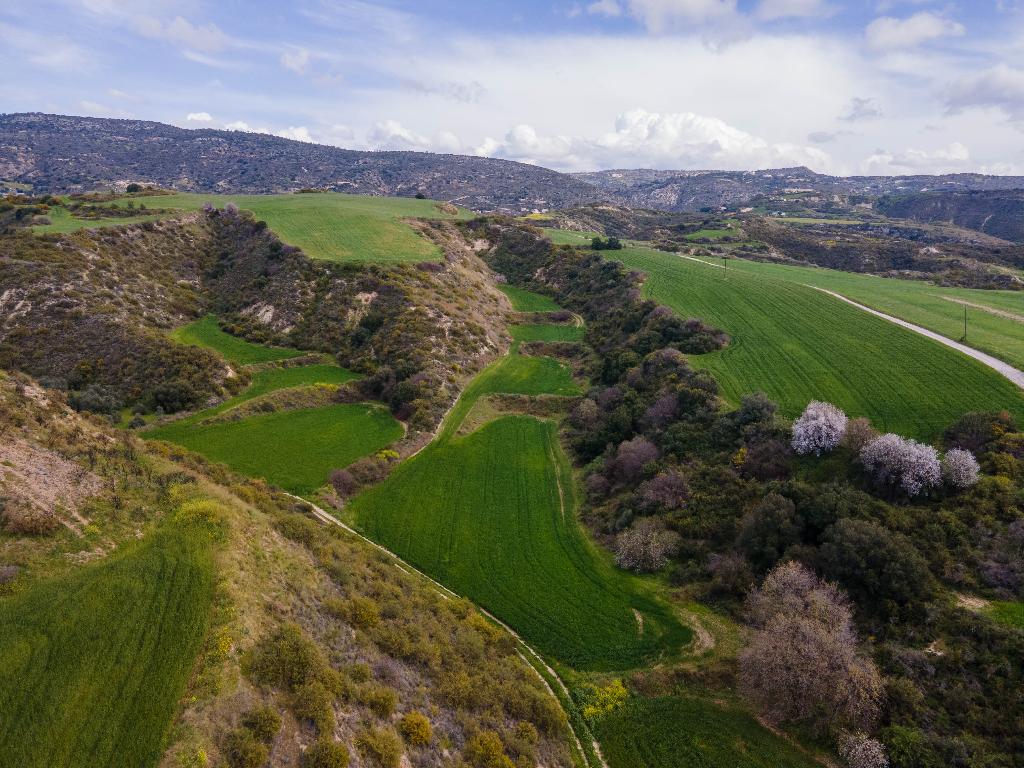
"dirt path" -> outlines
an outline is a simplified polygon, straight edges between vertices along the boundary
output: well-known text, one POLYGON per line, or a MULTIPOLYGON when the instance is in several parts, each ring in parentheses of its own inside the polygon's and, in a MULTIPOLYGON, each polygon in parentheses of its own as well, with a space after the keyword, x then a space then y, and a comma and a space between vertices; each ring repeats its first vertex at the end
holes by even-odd
POLYGON ((1024 372, 998 359, 966 345, 948 338, 922 327, 876 310, 854 301, 833 291, 806 284, 805 286, 820 291, 869 313, 924 336, 956 350, 980 362, 1001 374, 1019 387, 1024 388, 1024 372))
POLYGON ((1017 322, 1024 323, 1024 316, 1015 314, 1007 311, 949 296, 940 295, 939 298, 962 306, 966 306, 972 308, 997 316, 1017 322))
MULTIPOLYGON (((286 496, 310 505, 314 516, 325 524, 337 526, 390 557, 396 566, 405 572, 418 575, 429 583, 446 599, 463 599, 462 597, 428 575, 408 563, 395 553, 370 539, 318 506, 294 494, 283 492, 286 496)), ((535 649, 531 646, 513 629, 480 606, 476 606, 479 611, 506 630, 521 646, 521 655, 556 700, 562 706, 561 700, 544 677, 526 657, 524 652, 535 659, 557 683, 564 696, 569 698, 569 690, 555 670, 549 666, 535 649)), ((581 742, 566 712, 567 722, 570 732, 585 763, 589 763, 581 742)), ((609 768, 595 742, 594 747, 602 768, 609 768)))

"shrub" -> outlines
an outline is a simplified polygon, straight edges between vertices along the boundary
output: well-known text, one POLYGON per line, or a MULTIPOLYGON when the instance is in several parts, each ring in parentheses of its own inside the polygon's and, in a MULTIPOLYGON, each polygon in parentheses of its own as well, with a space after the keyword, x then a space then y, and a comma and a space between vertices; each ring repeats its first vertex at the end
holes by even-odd
POLYGON ((688 485, 684 476, 675 470, 668 470, 642 483, 638 489, 638 496, 645 505, 662 511, 672 511, 682 508, 686 503, 689 493, 688 485))
POLYGON ((243 716, 242 723, 256 738, 265 743, 269 743, 273 741, 281 727, 281 718, 277 710, 269 706, 261 706, 251 710, 243 716))
POLYGON ((360 697, 361 702, 375 713, 379 718, 387 718, 391 716, 395 710, 398 700, 398 694, 392 689, 385 686, 374 686, 368 688, 363 691, 360 697))
POLYGON ((792 501, 776 493, 769 493, 756 507, 744 516, 740 533, 737 542, 739 547, 747 556, 755 567, 762 571, 772 567, 780 560, 790 546, 797 544, 801 541, 802 524, 792 501))
POLYGON ((354 495, 359 488, 359 485, 348 470, 344 469, 335 469, 330 476, 330 482, 338 495, 344 498, 354 495))
POLYGON ((928 488, 939 486, 941 479, 941 470, 937 452, 933 447, 890 433, 877 438, 863 447, 860 454, 861 462, 880 484, 901 487, 908 496, 917 496, 928 488))
POLYGON ((794 423, 792 429, 792 446, 797 453, 802 455, 814 452, 817 456, 837 448, 845 433, 848 419, 844 412, 832 404, 812 400, 803 413, 794 423))
POLYGON ((513 763, 504 753, 504 747, 498 734, 490 730, 485 730, 474 735, 467 743, 463 752, 463 759, 474 768, 513 768, 513 763))
POLYGON ((853 419, 848 422, 843 440, 843 444, 856 453, 859 454, 863 447, 878 437, 879 433, 873 427, 869 419, 861 417, 853 419))
POLYGON ((121 403, 113 389, 99 384, 93 384, 85 389, 68 393, 68 404, 77 411, 104 414, 114 414, 120 409, 121 403))
POLYGON ((242 728, 231 731, 225 739, 224 752, 228 765, 232 768, 261 768, 269 758, 269 752, 267 746, 261 742, 248 729, 242 728))
POLYGON ((350 757, 347 749, 343 744, 323 739, 308 748, 302 757, 301 764, 302 768, 348 768, 350 757))
POLYGON ((6 503, 0 503, 0 519, 3 523, 3 530, 13 535, 36 536, 51 533, 60 527, 59 517, 52 511, 43 509, 27 504, 15 503, 7 499, 6 503))
POLYGON ((624 482, 631 482, 639 478, 645 467, 659 457, 659 451, 655 444, 645 437, 639 436, 630 440, 624 441, 618 447, 615 465, 616 476, 624 482))
POLYGON ((319 648, 306 636, 301 627, 293 623, 288 623, 279 628, 275 633, 265 638, 254 648, 248 664, 249 672, 256 681, 262 684, 279 686, 293 691, 310 679, 316 676, 326 665, 319 648))
POLYGON ((616 563, 619 567, 639 572, 655 572, 667 564, 669 557, 679 550, 680 539, 677 533, 665 529, 664 524, 656 518, 643 518, 638 520, 628 529, 620 534, 616 541, 616 563))
POLYGON ((293 710, 297 718, 310 721, 315 724, 322 734, 333 729, 335 721, 333 704, 335 699, 320 680, 311 680, 298 687, 293 697, 293 710))
POLYGON ((410 712, 403 716, 399 724, 399 728, 407 743, 413 746, 423 746, 429 744, 432 739, 432 727, 427 717, 418 712, 410 712))
POLYGON ((357 749, 363 757, 381 768, 398 768, 403 750, 402 741, 396 732, 389 728, 368 728, 358 734, 355 741, 357 749))
POLYGON ((942 475, 948 485, 961 489, 973 486, 978 482, 980 467, 971 451, 955 448, 948 451, 942 461, 942 475))

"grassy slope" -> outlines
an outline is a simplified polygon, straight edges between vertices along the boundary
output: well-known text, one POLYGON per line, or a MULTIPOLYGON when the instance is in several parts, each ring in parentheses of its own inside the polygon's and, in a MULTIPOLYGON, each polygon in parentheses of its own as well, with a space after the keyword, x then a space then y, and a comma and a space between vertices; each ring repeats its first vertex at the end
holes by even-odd
POLYGON ((200 319, 172 331, 171 336, 174 340, 184 344, 202 347, 214 350, 230 362, 244 365, 281 360, 299 356, 302 352, 294 349, 276 348, 252 343, 222 331, 215 316, 208 315, 200 319))
POLYGON ((0 736, 0 765, 24 768, 123 766, 152 766, 158 761, 178 700, 183 691, 206 630, 214 580, 212 549, 208 533, 180 524, 165 524, 163 528, 98 564, 81 568, 68 577, 43 584, 0 603, 0 736))
MULTIPOLYGON (((439 259, 440 251, 401 220, 406 217, 427 218, 454 218, 441 212, 434 201, 400 198, 347 195, 334 193, 263 195, 217 195, 180 193, 152 198, 152 207, 187 209, 198 209, 207 200, 220 207, 229 202, 251 211, 287 243, 300 247, 309 257, 334 261, 413 262, 439 259)), ((460 209, 459 218, 468 217, 469 213, 460 209)))
POLYGON ((622 708, 604 717, 594 728, 605 757, 613 768, 775 768, 811 768, 820 764, 761 726, 750 714, 735 706, 724 702, 714 702, 702 697, 673 696, 653 699, 633 698, 622 708))
POLYGON ((200 425, 183 422, 175 422, 146 434, 148 438, 168 440, 195 451, 214 461, 221 462, 244 474, 263 478, 293 493, 300 494, 310 493, 325 483, 332 469, 343 467, 364 456, 386 447, 402 435, 402 427, 384 408, 362 404, 340 404, 326 407, 282 411, 250 417, 239 421, 200 425))
POLYGON ((496 614, 545 653, 578 668, 624 668, 690 640, 690 635, 665 605, 649 596, 639 581, 617 570, 586 541, 576 521, 571 473, 558 445, 555 425, 529 417, 513 416, 497 419, 466 437, 442 440, 397 469, 385 483, 356 498, 352 507, 359 525, 370 535, 443 582, 496 614), (644 631, 641 635, 633 609, 644 615, 644 631), (558 486, 566 496, 563 509, 558 486))
POLYGON ((555 301, 548 296, 510 285, 502 285, 498 287, 508 297, 514 310, 522 312, 548 312, 555 311, 560 308, 555 301))
POLYGON ((1020 368, 1024 368, 1024 292, 1000 291, 942 287, 923 281, 899 280, 811 267, 798 267, 732 260, 728 269, 826 288, 871 307, 914 323, 958 341, 963 334, 964 306, 948 299, 955 299, 1016 315, 1020 320, 995 315, 977 308, 968 307, 968 344, 1020 368))
POLYGON ((1017 628, 1024 629, 1024 602, 1003 602, 994 602, 989 609, 990 615, 999 622, 1017 628))
POLYGON ((878 428, 929 439, 968 410, 1005 410, 1024 415, 1024 394, 1010 382, 988 368, 952 350, 802 285, 733 269, 726 280, 723 271, 651 249, 633 248, 616 253, 615 258, 649 274, 644 291, 685 316, 698 316, 732 334, 732 343, 722 351, 690 358, 695 365, 709 369, 717 378, 726 396, 735 403, 744 393, 762 389, 779 402, 784 414, 795 417, 812 398, 833 401, 853 416, 869 416, 878 428))
POLYGON ((153 214, 142 214, 130 217, 115 217, 91 220, 80 219, 73 217, 67 209, 62 207, 52 207, 47 215, 51 222, 47 225, 40 225, 33 227, 33 231, 46 234, 52 233, 61 234, 76 231, 82 229, 88 229, 135 224, 159 219, 161 215, 153 214))

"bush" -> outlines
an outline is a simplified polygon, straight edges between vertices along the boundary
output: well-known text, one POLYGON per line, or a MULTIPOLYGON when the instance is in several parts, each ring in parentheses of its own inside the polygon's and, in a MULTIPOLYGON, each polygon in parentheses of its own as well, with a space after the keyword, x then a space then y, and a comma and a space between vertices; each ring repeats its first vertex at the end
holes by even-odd
POLYGON ((485 730, 474 735, 467 743, 463 752, 463 759, 474 768, 513 768, 513 763, 504 753, 504 747, 498 734, 493 731, 485 730))
POLYGON ((976 484, 979 478, 980 467, 974 456, 970 451, 955 448, 948 451, 942 461, 942 475, 948 485, 961 489, 970 487, 976 484))
POLYGON ((880 742, 864 734, 864 733, 842 733, 838 740, 838 749, 840 756, 849 768, 888 768, 889 763, 885 748, 880 742))
POLYGON ((387 718, 391 716, 395 710, 398 700, 398 694, 392 689, 385 686, 373 686, 363 691, 360 697, 361 702, 375 713, 379 718, 387 718))
POLYGON ((267 746, 261 742, 248 729, 242 728, 231 731, 225 739, 224 752, 228 765, 232 768, 261 768, 269 758, 269 752, 267 746))
POLYGON ((269 706, 261 706, 249 711, 242 719, 242 723, 256 738, 265 743, 272 743, 281 727, 281 718, 277 710, 269 706))
POLYGON ((891 433, 882 436, 865 445, 860 454, 861 462, 880 484, 901 487, 908 496, 916 496, 929 488, 939 486, 941 479, 941 470, 937 451, 932 447, 891 433))
POLYGON ((846 431, 843 440, 843 444, 856 453, 859 454, 863 447, 874 440, 879 437, 879 433, 873 427, 869 419, 862 417, 850 420, 847 424, 846 431))
POLYGON ((381 768, 398 768, 403 750, 402 740, 395 731, 391 729, 368 728, 358 734, 355 741, 357 749, 363 757, 381 768))
POLYGON ((832 404, 812 400, 803 413, 794 423, 792 429, 792 446, 797 453, 802 455, 814 452, 817 456, 837 448, 845 433, 848 419, 844 412, 832 404))
POLYGON ((413 746, 423 746, 429 744, 432 739, 432 727, 427 717, 418 712, 410 712, 403 716, 400 722, 399 728, 407 743, 413 746))
POLYGON ((293 623, 288 623, 279 628, 274 634, 265 638, 254 648, 248 664, 249 672, 257 682, 267 685, 274 685, 293 691, 324 669, 326 664, 318 647, 306 636, 301 627, 293 623))
POLYGON ((334 697, 320 680, 311 680, 298 687, 293 698, 293 710, 297 718, 301 720, 307 720, 315 724, 321 733, 326 733, 332 730, 335 724, 334 707, 334 697))
POLYGON ((309 748, 302 757, 301 764, 302 768, 347 768, 350 758, 349 752, 343 744, 326 740, 320 740, 309 748))
POLYGON ((113 415, 120 409, 121 403, 112 388, 98 384, 93 384, 85 389, 68 393, 68 404, 77 411, 113 415))
POLYGON ((44 510, 28 504, 18 504, 0 499, 0 519, 3 523, 3 530, 13 535, 36 536, 51 533, 60 527, 60 521, 57 515, 49 510, 44 510))

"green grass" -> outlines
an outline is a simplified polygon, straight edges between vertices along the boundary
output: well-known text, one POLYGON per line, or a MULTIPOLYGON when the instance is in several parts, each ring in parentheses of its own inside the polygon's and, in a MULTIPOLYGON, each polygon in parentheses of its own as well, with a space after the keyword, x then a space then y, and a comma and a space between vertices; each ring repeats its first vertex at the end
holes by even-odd
POLYGON ((728 228, 711 228, 697 231, 686 236, 686 240, 694 240, 703 239, 718 240, 726 238, 741 236, 741 230, 728 228))
POLYGON ((604 237, 599 232, 581 232, 549 228, 543 228, 543 234, 556 245, 561 245, 590 246, 594 237, 604 237))
POLYGON ((557 341, 574 342, 582 341, 584 333, 583 326, 569 325, 543 324, 513 325, 510 330, 513 339, 518 342, 538 341, 559 342, 557 341))
POLYGON ((996 620, 1009 626, 1024 629, 1024 602, 1016 602, 998 601, 992 603, 989 608, 989 615, 996 620))
POLYGON ((929 282, 885 278, 821 268, 765 264, 733 258, 729 265, 729 270, 816 286, 831 290, 875 309, 914 323, 958 341, 963 335, 964 305, 955 302, 967 302, 978 307, 968 307, 968 345, 1024 369, 1024 292, 940 287, 929 282), (1016 316, 1019 320, 997 315, 980 307, 1016 316))
POLYGON ((0 602, 0 765, 22 768, 152 766, 159 761, 176 708, 207 630, 214 583, 214 562, 209 534, 185 524, 166 525, 142 541, 129 544, 100 563, 82 567, 69 577, 44 583, 0 602))
POLYGON ((187 422, 175 422, 146 433, 146 437, 174 442, 247 475, 262 478, 290 492, 301 495, 311 493, 327 482, 330 472, 385 447, 403 435, 401 425, 382 407, 359 404, 340 404, 324 407, 281 411, 253 416, 237 421, 201 425, 187 422))
POLYGON ((607 555, 599 552, 584 537, 576 520, 572 472, 558 442, 555 424, 522 415, 499 418, 465 437, 443 438, 398 468, 384 483, 355 498, 350 508, 360 529, 410 562, 487 609, 519 632, 542 652, 579 669, 627 668, 674 650, 691 639, 690 631, 636 578, 615 569, 607 555), (644 618, 642 634, 633 610, 639 611, 644 618))
POLYGON ((522 312, 550 312, 562 309, 553 299, 545 295, 510 285, 500 285, 499 289, 508 297, 514 310, 522 312))
POLYGON ((968 410, 1005 410, 1024 416, 1024 392, 992 370, 955 351, 794 281, 778 279, 760 270, 730 268, 727 280, 723 270, 650 249, 630 248, 616 253, 614 258, 648 274, 644 289, 648 296, 671 307, 684 317, 699 317, 727 331, 733 339, 727 349, 690 358, 693 364, 713 372, 728 399, 736 404, 744 393, 762 390, 778 402, 785 416, 797 416, 811 399, 834 402, 853 416, 869 416, 878 428, 918 438, 930 439, 968 410))
POLYGON ((632 698, 623 707, 603 717, 594 728, 604 756, 613 768, 816 768, 820 765, 811 757, 760 725, 751 715, 734 705, 702 697, 679 695, 652 699, 632 698))
MULTIPOLYGON (((440 211, 435 201, 409 198, 362 196, 333 193, 263 195, 219 195, 178 193, 173 195, 146 198, 151 207, 191 210, 199 209, 207 200, 220 208, 230 201, 262 220, 286 243, 300 247, 311 258, 343 262, 415 262, 440 259, 440 251, 435 245, 419 235, 401 218, 456 218, 440 211)), ((457 218, 468 218, 470 213, 461 208, 457 218)))
POLYGON ((200 319, 172 331, 171 337, 181 343, 211 349, 217 352, 228 361, 242 365, 275 361, 300 356, 302 352, 294 349, 278 348, 253 343, 227 333, 221 329, 215 316, 208 315, 200 319))
POLYGON ((51 224, 33 226, 32 231, 43 234, 63 234, 85 229, 102 228, 140 223, 147 221, 153 221, 162 217, 157 214, 144 214, 128 217, 114 217, 98 219, 82 219, 74 217, 66 208, 51 206, 50 211, 46 214, 51 224))

